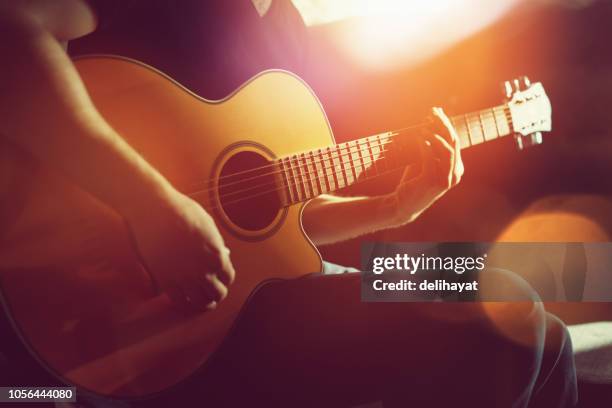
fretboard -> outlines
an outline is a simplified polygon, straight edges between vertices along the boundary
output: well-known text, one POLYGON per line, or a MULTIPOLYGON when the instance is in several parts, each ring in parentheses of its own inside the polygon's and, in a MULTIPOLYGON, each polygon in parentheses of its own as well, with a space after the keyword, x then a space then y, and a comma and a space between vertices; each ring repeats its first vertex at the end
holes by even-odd
MULTIPOLYGON (((349 186, 359 181, 363 181, 396 171, 409 163, 406 157, 402 157, 402 145, 415 136, 414 130, 392 131, 315 150, 290 155, 276 160, 276 164, 279 169, 277 182, 283 205, 290 205, 311 199, 319 195, 332 192, 349 186), (390 149, 391 143, 394 143, 394 148, 390 149)), ((452 117, 451 120, 457 132, 462 150, 463 149, 499 138, 514 133, 507 104, 489 109, 452 117)))

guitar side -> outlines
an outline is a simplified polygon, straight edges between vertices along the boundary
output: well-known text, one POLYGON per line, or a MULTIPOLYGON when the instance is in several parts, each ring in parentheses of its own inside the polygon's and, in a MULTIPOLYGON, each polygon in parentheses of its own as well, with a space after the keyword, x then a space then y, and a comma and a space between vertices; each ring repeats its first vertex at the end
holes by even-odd
MULTIPOLYGON (((156 294, 149 276, 141 264, 126 225, 117 214, 87 194, 73 187, 58 176, 40 167, 29 172, 19 168, 29 186, 26 200, 3 233, 0 251, 0 275, 3 303, 23 340, 44 365, 59 376, 95 393, 119 397, 138 397, 164 390, 185 378, 202 365, 223 340, 252 291, 263 281, 272 278, 291 278, 322 270, 320 256, 301 228, 301 205, 291 206, 275 215, 269 225, 254 231, 237 226, 221 210, 211 211, 231 251, 237 275, 228 297, 215 311, 187 317, 174 310, 166 296, 156 294)), ((316 97, 300 80, 286 72, 272 71, 261 74, 222 101, 205 101, 148 66, 118 57, 96 56, 78 59, 75 63, 97 108, 118 132, 181 191, 191 193, 209 179, 218 177, 223 164, 237 152, 253 150, 274 157, 333 144, 333 137, 324 113, 316 97)), ((205 193, 193 195, 206 209, 218 207, 214 194, 205 193)))

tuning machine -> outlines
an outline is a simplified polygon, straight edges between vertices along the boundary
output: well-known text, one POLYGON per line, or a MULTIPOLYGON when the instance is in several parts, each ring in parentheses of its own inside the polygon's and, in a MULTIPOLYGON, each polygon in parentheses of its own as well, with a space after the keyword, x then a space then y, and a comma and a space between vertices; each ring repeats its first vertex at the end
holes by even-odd
POLYGON ((543 136, 541 132, 535 132, 525 136, 518 134, 515 135, 515 139, 519 150, 523 150, 526 148, 542 144, 543 142, 543 136))
POLYGON ((503 85, 503 91, 507 99, 511 99, 516 92, 525 91, 531 87, 531 83, 530 79, 526 76, 522 76, 510 81, 505 81, 503 85))
MULTIPOLYGON (((533 93, 530 89, 532 86, 530 79, 526 76, 522 76, 513 80, 504 82, 503 87, 504 92, 509 104, 517 107, 520 106, 524 106, 530 97, 529 95, 533 93)), ((515 137, 517 145, 520 150, 543 143, 543 135, 539 130, 528 134, 516 132, 515 137)), ((534 126, 536 123, 529 123, 528 125, 534 126)), ((522 128, 524 129, 524 124, 522 128)))

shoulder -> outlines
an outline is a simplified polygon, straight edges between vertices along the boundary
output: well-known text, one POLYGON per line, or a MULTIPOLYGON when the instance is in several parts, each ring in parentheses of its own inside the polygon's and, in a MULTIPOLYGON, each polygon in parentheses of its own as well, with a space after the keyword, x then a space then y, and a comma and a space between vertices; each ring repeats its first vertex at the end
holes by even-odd
POLYGON ((38 28, 48 31, 61 41, 65 41, 80 37, 90 33, 95 30, 97 22, 96 16, 93 10, 85 0, 56 0, 52 1, 44 0, 13 0, 9 2, 0 2, 0 22, 7 28, 38 28))

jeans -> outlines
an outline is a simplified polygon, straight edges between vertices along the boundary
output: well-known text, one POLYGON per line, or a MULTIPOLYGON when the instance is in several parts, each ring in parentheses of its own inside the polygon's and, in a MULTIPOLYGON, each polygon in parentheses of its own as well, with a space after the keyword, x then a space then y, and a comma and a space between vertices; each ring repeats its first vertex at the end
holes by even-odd
MULTIPOLYGON (((87 407, 320 407, 348 407, 380 401, 387 407, 568 407, 575 406, 577 398, 576 379, 571 343, 566 327, 559 319, 545 312, 540 302, 528 301, 509 303, 365 303, 360 300, 360 274, 342 274, 327 276, 315 275, 288 281, 273 281, 261 286, 248 302, 228 337, 206 365, 183 382, 151 398, 122 402, 80 396, 80 404, 87 407)), ((500 271, 503 278, 533 299, 538 299, 521 280, 506 272, 500 271)), ((39 371, 29 378, 45 378, 39 371)))
MULTIPOLYGON (((566 327, 560 320, 544 311, 541 303, 531 301, 507 303, 363 303, 360 299, 359 273, 327 276, 310 276, 290 281, 276 281, 263 285, 249 301, 233 330, 218 351, 201 370, 184 382, 152 399, 132 403, 136 407, 176 406, 213 407, 348 407, 382 400, 385 407, 570 407, 577 403, 577 385, 571 343, 566 327)), ((500 270, 499 275, 534 300, 538 297, 518 278, 500 270)))

